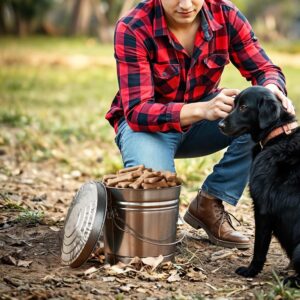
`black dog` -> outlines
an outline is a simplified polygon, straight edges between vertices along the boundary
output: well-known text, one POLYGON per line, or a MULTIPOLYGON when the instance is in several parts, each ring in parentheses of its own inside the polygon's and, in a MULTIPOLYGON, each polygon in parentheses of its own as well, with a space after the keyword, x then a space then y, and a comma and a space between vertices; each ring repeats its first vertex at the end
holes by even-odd
POLYGON ((292 286, 300 286, 300 130, 294 116, 285 111, 280 102, 268 89, 256 86, 246 89, 236 97, 234 110, 219 124, 222 132, 230 136, 238 136, 244 133, 250 133, 254 141, 258 143, 256 147, 255 155, 251 170, 249 183, 250 193, 254 203, 255 227, 255 236, 254 255, 252 261, 248 267, 237 268, 236 273, 245 277, 254 277, 261 271, 265 262, 272 235, 273 233, 289 257, 296 272, 295 276, 288 277, 284 283, 290 282, 292 286), (259 151, 256 150, 259 145, 259 151))

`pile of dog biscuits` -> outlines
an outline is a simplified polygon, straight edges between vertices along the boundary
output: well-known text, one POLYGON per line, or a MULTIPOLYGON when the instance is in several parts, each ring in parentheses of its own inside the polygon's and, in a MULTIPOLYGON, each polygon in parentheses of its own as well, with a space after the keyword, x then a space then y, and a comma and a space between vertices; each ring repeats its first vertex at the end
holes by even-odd
POLYGON ((137 165, 137 166, 126 168, 120 170, 115 174, 109 174, 103 176, 103 181, 106 186, 111 187, 123 188, 144 189, 158 189, 177 186, 183 182, 176 174, 169 171, 154 171, 150 168, 147 168, 143 165, 137 165))

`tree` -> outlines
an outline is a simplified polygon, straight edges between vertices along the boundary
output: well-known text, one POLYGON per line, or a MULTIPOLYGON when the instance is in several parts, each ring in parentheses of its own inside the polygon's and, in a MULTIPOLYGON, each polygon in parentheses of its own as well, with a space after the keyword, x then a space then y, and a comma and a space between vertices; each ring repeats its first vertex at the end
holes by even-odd
POLYGON ((5 14, 5 10, 7 10, 11 13, 7 14, 12 18, 11 22, 13 25, 13 32, 21 36, 26 35, 31 32, 34 23, 40 23, 43 17, 47 10, 51 7, 52 1, 50 0, 41 0, 37 1, 33 0, 2 0, 0 10, 2 21, 0 25, 3 30, 7 31, 8 29, 6 25, 5 14))
POLYGON ((71 20, 69 29, 69 33, 72 35, 77 34, 86 34, 88 31, 88 29, 91 17, 92 11, 92 2, 89 0, 73 0, 74 3, 71 15, 71 20))

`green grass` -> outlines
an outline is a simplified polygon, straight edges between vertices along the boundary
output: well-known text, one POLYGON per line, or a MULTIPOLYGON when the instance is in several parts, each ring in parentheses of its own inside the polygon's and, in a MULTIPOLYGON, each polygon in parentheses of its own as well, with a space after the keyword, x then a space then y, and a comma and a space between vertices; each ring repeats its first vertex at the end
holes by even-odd
POLYGON ((300 299, 300 291, 299 289, 291 288, 287 286, 283 285, 283 280, 281 280, 278 276, 274 270, 273 273, 273 282, 269 283, 271 287, 268 291, 262 291, 256 294, 256 299, 259 300, 271 300, 276 299, 289 300, 293 300, 300 299))
POLYGON ((95 38, 87 38, 81 37, 73 38, 48 37, 42 36, 37 36, 29 38, 21 38, 17 39, 14 37, 0 37, 1 51, 2 54, 12 52, 10 51, 28 54, 35 52, 41 52, 51 54, 71 55, 74 54, 83 54, 91 56, 112 56, 113 45, 109 44, 104 45, 100 45, 95 38))
MULTIPOLYGON (((115 171, 122 166, 120 154, 114 143, 114 132, 104 117, 117 90, 117 81, 113 56, 113 45, 100 45, 93 39, 75 38, 77 39, 40 37, 21 39, 7 38, 0 38, 1 49, 0 54, 0 63, 3 62, 0 68, 0 146, 16 148, 19 156, 25 161, 43 161, 51 159, 56 161, 58 167, 64 171, 79 170, 93 178, 115 171), (79 68, 66 65, 63 60, 76 55, 83 55, 93 61, 85 67, 79 68), (31 59, 39 56, 59 58, 58 63, 49 62, 37 64, 27 63, 31 59), (86 151, 91 151, 92 155, 85 155, 86 151), (96 59, 97 63, 92 62, 96 59)), ((201 158, 175 161, 179 175, 183 178, 188 189, 192 191, 196 189, 222 155, 223 152, 201 158)), ((290 98, 294 100, 296 107, 300 112, 300 90, 299 81, 300 68, 285 65, 283 69, 286 74, 290 98)), ((231 65, 226 69, 221 86, 243 89, 249 85, 231 65)))
POLYGON ((16 218, 15 222, 24 226, 34 226, 38 224, 43 220, 44 216, 44 212, 35 210, 36 211, 30 210, 24 210, 24 211, 20 213, 20 215, 16 218))
POLYGON ((266 50, 269 50, 267 49, 274 50, 280 52, 284 52, 294 54, 300 54, 300 41, 298 40, 287 40, 283 41, 277 42, 274 41, 265 45, 266 50))

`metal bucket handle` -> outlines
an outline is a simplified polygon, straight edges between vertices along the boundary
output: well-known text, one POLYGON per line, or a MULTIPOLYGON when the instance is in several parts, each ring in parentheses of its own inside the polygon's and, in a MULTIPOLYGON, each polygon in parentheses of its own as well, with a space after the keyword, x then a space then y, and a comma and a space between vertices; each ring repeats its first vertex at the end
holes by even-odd
MULTIPOLYGON (((142 236, 133 229, 128 226, 122 219, 118 217, 118 214, 113 212, 113 209, 112 212, 112 219, 115 226, 120 230, 126 233, 128 233, 130 234, 139 240, 140 240, 147 243, 159 246, 167 246, 176 245, 176 244, 181 242, 186 236, 186 233, 178 240, 174 242, 170 243, 157 243, 150 239, 146 238, 142 236), (121 228, 115 221, 117 218, 123 224, 126 229, 121 228)), ((182 217, 179 214, 179 218, 183 221, 182 217)))

